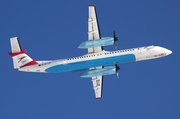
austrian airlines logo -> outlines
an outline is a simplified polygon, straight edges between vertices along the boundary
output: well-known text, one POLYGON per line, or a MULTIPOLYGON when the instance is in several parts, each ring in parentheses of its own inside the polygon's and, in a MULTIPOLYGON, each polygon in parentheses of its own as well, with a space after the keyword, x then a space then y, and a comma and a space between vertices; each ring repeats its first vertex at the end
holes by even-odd
POLYGON ((18 63, 23 59, 28 56, 25 56, 21 58, 20 57, 18 63))

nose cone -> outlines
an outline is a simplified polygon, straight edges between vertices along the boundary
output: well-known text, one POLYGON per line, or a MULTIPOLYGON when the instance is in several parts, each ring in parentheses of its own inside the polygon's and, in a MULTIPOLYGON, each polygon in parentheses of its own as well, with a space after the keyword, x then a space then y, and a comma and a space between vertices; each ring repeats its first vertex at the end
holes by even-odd
POLYGON ((173 52, 170 50, 166 49, 163 51, 167 54, 165 55, 169 55, 173 52))

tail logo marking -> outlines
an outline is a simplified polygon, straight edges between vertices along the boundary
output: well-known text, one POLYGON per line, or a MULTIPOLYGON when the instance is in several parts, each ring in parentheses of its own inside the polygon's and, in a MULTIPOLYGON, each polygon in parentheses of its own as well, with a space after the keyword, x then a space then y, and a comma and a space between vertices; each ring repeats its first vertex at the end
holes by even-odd
POLYGON ((28 56, 25 56, 21 58, 20 57, 18 63, 23 59, 28 56))

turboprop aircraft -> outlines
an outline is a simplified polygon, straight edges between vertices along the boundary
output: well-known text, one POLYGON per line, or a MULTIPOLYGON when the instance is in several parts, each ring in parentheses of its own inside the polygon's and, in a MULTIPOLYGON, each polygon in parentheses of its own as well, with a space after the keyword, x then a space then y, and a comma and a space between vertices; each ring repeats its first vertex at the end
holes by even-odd
POLYGON ((152 59, 161 57, 166 56, 172 53, 172 51, 162 47, 153 45, 149 46, 134 48, 127 49, 123 50, 111 51, 105 51, 102 46, 106 46, 115 44, 115 48, 117 48, 117 44, 116 43, 119 39, 115 34, 115 30, 114 32, 114 36, 112 37, 101 37, 98 21, 96 13, 95 6, 93 5, 89 5, 88 31, 88 41, 83 42, 77 47, 79 48, 88 49, 88 54, 76 57, 56 60, 48 61, 36 61, 29 57, 26 53, 27 51, 21 49, 18 38, 17 37, 11 38, 10 37, 11 48, 12 52, 8 54, 11 55, 13 59, 14 68, 20 70, 18 71, 34 72, 57 73, 65 72, 70 71, 83 71, 85 72, 80 75, 80 77, 87 78, 92 78, 93 88, 95 92, 95 96, 97 100, 98 99, 102 97, 102 92, 103 78, 105 75, 116 74, 118 78, 118 70, 121 68, 116 64, 119 64, 138 61, 152 59), (107 65, 112 65, 110 66, 107 65))

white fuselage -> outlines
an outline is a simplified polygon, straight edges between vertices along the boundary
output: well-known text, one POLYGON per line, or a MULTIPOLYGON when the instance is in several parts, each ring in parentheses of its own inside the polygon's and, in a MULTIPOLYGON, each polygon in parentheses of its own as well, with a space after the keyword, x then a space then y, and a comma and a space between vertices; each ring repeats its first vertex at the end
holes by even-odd
POLYGON ((98 53, 88 54, 81 56, 72 58, 56 60, 52 61, 38 61, 37 60, 38 64, 21 68, 20 67, 19 71, 36 72, 42 72, 57 73, 69 71, 78 71, 90 68, 101 66, 105 66, 109 65, 118 64, 129 62, 138 61, 144 60, 157 58, 162 57, 168 55, 172 53, 173 52, 165 48, 158 46, 145 46, 147 47, 142 47, 129 49, 114 51, 108 52, 110 51, 103 51, 98 53))

